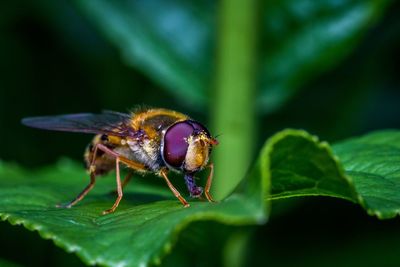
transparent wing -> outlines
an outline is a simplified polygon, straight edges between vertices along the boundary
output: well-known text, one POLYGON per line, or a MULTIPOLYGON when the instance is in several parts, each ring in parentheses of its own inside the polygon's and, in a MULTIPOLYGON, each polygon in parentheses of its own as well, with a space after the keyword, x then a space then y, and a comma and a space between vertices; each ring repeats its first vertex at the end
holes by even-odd
POLYGON ((119 136, 123 137, 133 135, 133 130, 129 125, 130 115, 128 114, 110 111, 105 111, 100 114, 85 113, 37 117, 31 117, 22 119, 22 124, 30 127, 49 130, 59 131, 74 132, 98 134, 105 134, 119 136))

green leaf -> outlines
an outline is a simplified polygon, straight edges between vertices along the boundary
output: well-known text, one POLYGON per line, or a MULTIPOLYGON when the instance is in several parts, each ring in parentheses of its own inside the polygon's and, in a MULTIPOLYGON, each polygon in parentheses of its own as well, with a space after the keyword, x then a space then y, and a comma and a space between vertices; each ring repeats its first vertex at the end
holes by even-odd
POLYGON ((380 218, 390 218, 394 217, 400 213, 400 132, 396 130, 389 130, 372 133, 359 138, 354 138, 337 144, 333 146, 335 153, 339 156, 348 176, 351 177, 358 193, 361 203, 370 215, 375 215, 380 218))
POLYGON ((142 71, 174 95, 184 99, 186 104, 197 108, 205 106, 208 86, 211 73, 212 57, 212 40, 214 26, 213 15, 212 11, 213 7, 203 3, 179 0, 165 1, 132 1, 128 0, 116 1, 99 0, 101 1, 76 1, 76 5, 95 23, 104 34, 120 51, 124 60, 130 65, 142 71))
POLYGON ((191 222, 197 220, 213 220, 233 225, 262 223, 266 221, 268 208, 265 198, 274 200, 282 198, 319 195, 342 198, 360 204, 371 214, 383 218, 390 218, 397 215, 400 209, 399 189, 400 179, 400 131, 384 131, 348 140, 333 146, 335 154, 326 142, 321 142, 315 137, 303 131, 297 130, 285 130, 272 136, 263 147, 255 165, 233 194, 224 200, 216 204, 199 201, 191 201, 191 207, 186 209, 172 196, 167 187, 159 187, 143 182, 144 178, 136 177, 125 191, 124 199, 115 213, 104 216, 100 215, 102 211, 110 207, 116 196, 109 193, 115 186, 114 179, 99 179, 93 191, 78 205, 70 209, 57 209, 54 204, 70 199, 85 186, 88 177, 78 165, 66 160, 61 161, 56 166, 37 171, 27 171, 9 163, 0 163, 0 218, 15 224, 21 224, 31 230, 37 230, 43 238, 52 239, 57 245, 77 254, 88 264, 98 264, 108 266, 141 266, 159 262, 161 257, 170 250, 179 232, 191 222))
POLYGON ((345 199, 356 202, 357 196, 353 187, 351 179, 345 175, 336 157, 333 155, 328 143, 318 141, 317 137, 310 135, 304 131, 292 130, 286 130, 274 136, 273 153, 270 153, 270 160, 269 169, 271 173, 272 180, 271 193, 270 198, 275 199, 299 196, 331 196, 345 199))
MULTIPOLYGON (((193 108, 204 108, 208 103, 215 72, 215 62, 216 32, 218 28, 218 6, 212 2, 185 1, 181 0, 163 1, 159 0, 143 1, 134 1, 130 0, 116 1, 98 0, 100 1, 75 1, 76 5, 94 24, 121 53, 123 59, 130 65, 145 73, 146 75, 193 108)), ((341 1, 329 0, 318 1, 300 0, 287 0, 283 1, 265 1, 261 10, 259 47, 260 61, 258 73, 259 79, 259 90, 258 107, 265 112, 271 112, 282 106, 285 102, 309 81, 332 68, 347 56, 356 46, 370 26, 376 22, 390 1, 379 1, 369 0, 365 1, 345 0, 341 1)))
POLYGON ((0 258, 0 266, 5 267, 20 267, 22 266, 13 262, 11 262, 7 260, 0 258))
POLYGON ((64 160, 55 167, 34 172, 23 170, 13 165, 4 163, 0 164, 0 216, 2 220, 7 220, 13 224, 21 224, 31 230, 37 230, 43 238, 51 239, 59 246, 70 252, 76 253, 87 263, 92 265, 97 264, 108 266, 144 266, 151 262, 156 263, 160 261, 160 257, 170 250, 178 233, 193 220, 214 220, 232 224, 264 223, 266 219, 265 204, 262 199, 264 193, 259 178, 250 180, 248 188, 256 189, 258 193, 245 188, 240 192, 238 191, 227 199, 217 204, 199 201, 190 201, 190 208, 184 208, 173 196, 166 187, 160 188, 143 183, 141 180, 149 178, 136 178, 125 191, 123 200, 115 213, 102 217, 101 212, 111 206, 116 196, 109 192, 115 188, 114 179, 100 179, 93 190, 81 203, 70 209, 61 209, 54 207, 58 203, 72 199, 84 186, 88 179, 80 165, 64 160))
POLYGON ((263 22, 263 35, 262 39, 264 48, 261 63, 261 87, 259 104, 265 112, 273 111, 281 106, 307 82, 335 66, 351 52, 369 27, 374 24, 390 1, 359 1, 347 0, 343 1, 327 0, 320 1, 298 0, 288 0, 284 1, 266 1, 263 22))
POLYGON ((333 146, 333 153, 331 147, 325 142, 319 142, 317 138, 302 131, 287 130, 272 137, 273 141, 273 153, 270 153, 269 164, 270 173, 272 181, 271 194, 266 197, 273 200, 283 198, 302 196, 326 196, 342 198, 362 205, 370 215, 375 215, 379 218, 386 219, 394 217, 400 213, 400 154, 400 131, 392 130, 377 132, 338 143, 333 146))

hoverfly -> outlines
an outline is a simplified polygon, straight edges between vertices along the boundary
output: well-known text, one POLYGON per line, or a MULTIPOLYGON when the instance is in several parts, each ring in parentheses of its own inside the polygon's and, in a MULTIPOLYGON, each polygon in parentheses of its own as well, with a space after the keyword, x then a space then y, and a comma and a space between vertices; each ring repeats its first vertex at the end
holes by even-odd
POLYGON ((114 169, 116 170, 117 198, 111 209, 103 211, 103 214, 113 213, 118 206, 123 196, 123 189, 132 177, 132 170, 143 174, 151 172, 163 178, 173 193, 186 208, 190 205, 172 184, 167 175, 169 170, 176 171, 184 174, 185 182, 191 197, 198 198, 203 195, 203 188, 195 184, 195 174, 206 167, 211 168, 204 190, 204 194, 208 201, 213 202, 210 192, 213 175, 213 164, 208 162, 212 147, 218 144, 218 140, 212 136, 205 126, 183 114, 172 110, 151 108, 141 110, 130 114, 108 111, 98 114, 87 113, 51 116, 23 118, 22 123, 27 126, 48 130, 87 133, 96 134, 91 143, 87 146, 84 156, 85 165, 90 175, 90 183, 70 202, 60 207, 70 208, 79 202, 94 187, 97 176, 103 175, 114 169), (131 169, 122 181, 120 177, 120 163, 131 169))

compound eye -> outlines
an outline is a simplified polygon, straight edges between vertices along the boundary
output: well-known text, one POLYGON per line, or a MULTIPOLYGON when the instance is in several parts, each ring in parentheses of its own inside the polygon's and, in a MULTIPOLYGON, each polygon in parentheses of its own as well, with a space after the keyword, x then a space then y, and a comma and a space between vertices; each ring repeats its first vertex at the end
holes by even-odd
POLYGON ((188 147, 187 138, 192 134, 194 130, 192 125, 186 121, 182 121, 184 122, 179 122, 171 126, 166 132, 164 138, 164 142, 163 155, 164 159, 170 166, 175 167, 181 167, 185 159, 188 147))
POLYGON ((201 132, 207 133, 205 134, 208 136, 210 136, 210 134, 207 128, 198 122, 190 120, 191 121, 188 121, 192 126, 194 129, 195 134, 201 132))

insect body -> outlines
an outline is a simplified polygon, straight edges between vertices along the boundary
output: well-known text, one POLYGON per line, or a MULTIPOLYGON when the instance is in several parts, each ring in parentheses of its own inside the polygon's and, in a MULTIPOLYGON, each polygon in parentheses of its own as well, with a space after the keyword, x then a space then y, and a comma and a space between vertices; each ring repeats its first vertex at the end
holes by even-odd
POLYGON ((210 167, 210 171, 203 194, 211 203, 213 200, 209 192, 213 175, 213 164, 208 164, 211 148, 219 143, 211 136, 206 127, 183 114, 171 110, 161 109, 146 109, 130 114, 109 111, 99 114, 88 113, 65 115, 27 118, 23 119, 22 123, 28 126, 43 129, 61 131, 91 133, 96 134, 94 138, 85 151, 84 160, 90 175, 90 184, 73 200, 62 207, 70 208, 77 203, 93 188, 97 176, 106 174, 115 168, 116 172, 117 191, 118 196, 113 206, 109 209, 104 211, 103 214, 114 212, 123 196, 122 190, 132 177, 132 171, 121 182, 120 175, 120 163, 140 173, 152 172, 164 178, 170 189, 185 207, 190 206, 169 180, 167 174, 170 169, 184 174, 185 181, 191 197, 200 197, 203 193, 203 189, 196 185, 194 175, 206 167, 210 167))

